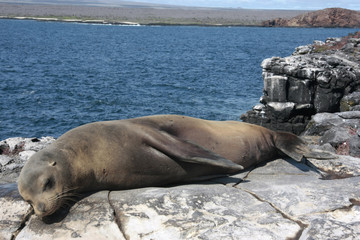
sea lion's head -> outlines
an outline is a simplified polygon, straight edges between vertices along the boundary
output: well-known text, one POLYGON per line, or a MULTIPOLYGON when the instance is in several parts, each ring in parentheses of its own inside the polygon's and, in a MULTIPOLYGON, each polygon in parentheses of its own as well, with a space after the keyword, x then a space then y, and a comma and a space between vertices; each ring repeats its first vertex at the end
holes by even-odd
POLYGON ((69 175, 70 170, 65 168, 63 161, 61 161, 64 156, 61 153, 52 151, 48 151, 44 149, 36 153, 30 158, 21 171, 18 182, 18 188, 20 193, 24 200, 31 204, 35 212, 35 214, 41 217, 47 216, 52 214, 62 206, 67 199, 71 198, 71 193, 70 185, 65 183, 70 182, 69 175))

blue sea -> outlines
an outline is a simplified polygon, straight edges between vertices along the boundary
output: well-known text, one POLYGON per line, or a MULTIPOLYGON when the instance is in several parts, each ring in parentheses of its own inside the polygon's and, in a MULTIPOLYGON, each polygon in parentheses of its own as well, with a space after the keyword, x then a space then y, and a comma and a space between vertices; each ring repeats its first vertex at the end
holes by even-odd
POLYGON ((131 26, 99 25, 53 22, 42 22, 26 20, 8 20, 2 19, 0 25, 0 139, 20 136, 24 137, 59 136, 70 129, 88 122, 128 118, 157 114, 181 114, 213 120, 239 120, 240 115, 259 102, 263 86, 261 63, 263 59, 275 56, 285 57, 291 54, 297 46, 311 43, 315 40, 324 40, 328 37, 337 37, 344 36, 360 29, 320 28, 281 28, 235 27, 160 26, 131 26))

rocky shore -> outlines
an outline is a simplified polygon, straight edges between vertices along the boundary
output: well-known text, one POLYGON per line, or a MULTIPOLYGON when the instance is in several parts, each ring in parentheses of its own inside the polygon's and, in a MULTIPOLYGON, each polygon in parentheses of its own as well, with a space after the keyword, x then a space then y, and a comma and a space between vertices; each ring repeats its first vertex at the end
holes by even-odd
POLYGON ((316 41, 312 44, 298 47, 292 55, 284 58, 276 57, 266 59, 262 62, 264 85, 263 95, 260 99, 260 103, 251 110, 241 116, 243 121, 260 125, 275 130, 289 131, 299 135, 310 136, 319 136, 317 143, 327 150, 360 158, 360 38, 360 32, 341 38, 328 38, 326 42, 316 41))
POLYGON ((343 38, 328 38, 326 42, 316 41, 312 44, 298 47, 292 56, 283 58, 277 57, 266 59, 262 62, 264 85, 263 95, 260 99, 260 104, 254 106, 252 110, 241 116, 242 120, 247 122, 254 123, 276 130, 283 130, 292 132, 299 134, 303 132, 314 114, 327 112, 331 113, 343 111, 360 111, 359 101, 360 87, 360 45, 359 32, 358 32, 343 38))
POLYGON ((316 239, 360 239, 360 131, 360 67, 360 42, 358 33, 347 37, 338 39, 330 38, 324 43, 320 42, 297 48, 293 56, 282 58, 276 57, 264 60, 262 64, 264 80, 264 93, 259 104, 241 118, 275 129, 288 130, 301 134, 311 147, 332 152, 337 158, 327 160, 307 159, 300 163, 290 159, 278 159, 231 176, 226 176, 186 185, 138 189, 122 191, 103 191, 81 196, 76 201, 53 216, 41 219, 31 212, 30 205, 22 200, 17 190, 16 182, 21 169, 30 156, 55 141, 53 137, 33 138, 12 138, 0 141, 0 239, 120 239, 316 239))
POLYGON ((352 10, 340 8, 328 8, 322 10, 301 14, 295 17, 288 19, 283 18, 279 17, 271 20, 264 21, 262 26, 269 27, 339 27, 360 28, 360 12, 352 10))
MULTIPOLYGON (((0 142, 1 155, 0 214, 0 239, 70 239, 74 238, 85 239, 255 239, 354 239, 360 238, 360 194, 358 190, 360 182, 360 159, 339 154, 337 159, 323 161, 312 159, 299 163, 289 159, 279 159, 235 175, 187 185, 117 191, 103 191, 81 197, 68 208, 64 209, 51 218, 40 219, 31 212, 29 204, 22 200, 17 190, 16 181, 19 171, 31 154, 45 147, 55 139, 49 137, 38 139, 11 138, 0 142)), ((315 124, 313 129, 323 129, 324 125, 315 124)), ((315 137, 310 137, 308 141, 313 141, 315 137)))

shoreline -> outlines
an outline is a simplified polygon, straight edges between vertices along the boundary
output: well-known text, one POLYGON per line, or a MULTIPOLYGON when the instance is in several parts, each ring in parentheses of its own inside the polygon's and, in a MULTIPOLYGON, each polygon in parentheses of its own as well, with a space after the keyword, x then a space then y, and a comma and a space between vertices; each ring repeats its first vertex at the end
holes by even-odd
POLYGON ((276 17, 291 18, 310 11, 300 10, 270 10, 248 9, 230 9, 208 8, 183 8, 179 7, 165 8, 147 6, 137 7, 114 7, 78 5, 51 5, 29 4, 22 4, 0 3, 0 15, 2 19, 25 19, 43 21, 75 22, 84 23, 112 24, 117 25, 123 24, 126 25, 140 24, 139 25, 177 26, 175 25, 184 26, 262 26, 263 21, 276 18, 276 17))
POLYGON ((301 26, 265 26, 262 24, 231 24, 209 23, 191 23, 171 22, 165 23, 167 22, 152 22, 146 23, 127 21, 116 21, 101 19, 88 19, 86 18, 82 19, 78 19, 49 17, 43 16, 45 17, 18 16, 1 16, 0 14, 0 19, 9 20, 25 20, 45 22, 54 22, 69 23, 90 24, 122 26, 183 26, 214 27, 250 27, 273 28, 340 28, 359 29, 356 27, 323 27, 301 26))
POLYGON ((317 11, 297 10, 275 10, 253 9, 231 8, 210 8, 182 7, 178 6, 168 7, 147 5, 135 6, 128 5, 120 6, 111 6, 71 5, 22 4, 10 3, 0 3, 0 19, 9 19, 62 22, 93 24, 122 25, 137 26, 198 26, 221 27, 243 27, 308 28, 357 28, 358 24, 333 24, 328 21, 351 21, 346 16, 352 14, 352 20, 356 19, 359 14, 355 11, 340 8, 326 9, 317 11), (306 17, 311 19, 315 18, 329 19, 324 22, 315 24, 309 23, 275 24, 276 21, 285 22, 295 21, 295 19, 306 17), (335 17, 332 16, 340 12, 341 17, 335 17))
POLYGON ((69 23, 90 24, 122 26, 183 26, 214 27, 250 27, 273 28, 340 28, 359 29, 355 27, 322 27, 290 26, 279 26, 273 27, 265 26, 261 24, 257 25, 257 24, 252 25, 232 24, 215 24, 207 23, 209 24, 203 23, 167 23, 163 22, 147 23, 142 23, 126 21, 111 21, 100 19, 95 20, 91 19, 66 19, 47 17, 38 17, 18 16, 14 17, 6 16, 0 16, 0 21, 1 19, 8 20, 26 20, 44 22, 54 22, 69 23))
POLYGON ((31 20, 36 21, 53 22, 57 22, 74 23, 93 24, 115 25, 121 25, 138 26, 142 26, 138 23, 134 22, 114 22, 98 19, 100 20, 80 19, 63 19, 47 17, 25 17, 27 16, 21 17, 14 17, 4 16, 0 16, 0 19, 17 20, 31 20))
POLYGON ((109 21, 100 19, 96 20, 88 19, 66 19, 46 17, 18 17, 0 16, 0 19, 15 20, 28 20, 44 22, 58 22, 69 23, 90 24, 109 25, 132 26, 192 26, 215 27, 264 27, 261 25, 252 25, 222 24, 213 24, 181 23, 165 23, 161 22, 151 23, 144 23, 121 21, 109 21))

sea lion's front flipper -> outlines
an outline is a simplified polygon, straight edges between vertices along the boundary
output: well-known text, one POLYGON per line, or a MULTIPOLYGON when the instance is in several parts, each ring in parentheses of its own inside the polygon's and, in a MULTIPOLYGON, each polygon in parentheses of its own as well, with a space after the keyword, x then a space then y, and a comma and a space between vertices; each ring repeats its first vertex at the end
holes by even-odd
POLYGON ((237 171, 242 170, 243 167, 215 153, 196 144, 186 140, 177 137, 167 133, 167 132, 156 130, 147 135, 146 143, 151 147, 176 160, 186 162, 192 163, 209 165, 216 166, 237 171))

